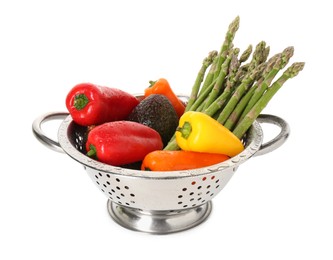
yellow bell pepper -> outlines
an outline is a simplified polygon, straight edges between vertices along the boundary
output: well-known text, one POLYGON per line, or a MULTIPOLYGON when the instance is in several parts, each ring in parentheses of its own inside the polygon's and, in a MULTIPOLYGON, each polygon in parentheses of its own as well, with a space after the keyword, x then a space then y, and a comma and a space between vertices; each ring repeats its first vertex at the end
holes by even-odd
POLYGON ((244 146, 237 136, 236 136, 229 130, 213 118, 201 112, 189 111, 182 115, 179 121, 179 125, 176 132, 176 139, 177 143, 182 150, 200 152, 224 154, 232 157, 238 154, 244 150, 244 146))

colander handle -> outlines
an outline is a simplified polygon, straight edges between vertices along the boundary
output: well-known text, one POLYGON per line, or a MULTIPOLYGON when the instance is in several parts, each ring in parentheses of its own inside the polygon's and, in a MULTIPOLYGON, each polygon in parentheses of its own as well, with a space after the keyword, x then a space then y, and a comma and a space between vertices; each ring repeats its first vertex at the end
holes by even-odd
POLYGON ((278 148, 286 141, 289 136, 290 132, 290 128, 287 122, 283 119, 279 117, 273 115, 265 114, 261 114, 257 119, 257 120, 260 124, 263 123, 267 123, 277 125, 281 129, 279 134, 276 137, 269 141, 261 145, 260 149, 255 153, 255 156, 262 155, 267 153, 273 151, 278 148))
POLYGON ((52 112, 41 115, 33 121, 32 128, 33 133, 38 140, 47 147, 51 149, 52 150, 59 152, 64 153, 64 152, 59 143, 59 142, 52 139, 46 135, 42 129, 42 124, 48 121, 52 120, 61 119, 65 119, 69 114, 65 112, 52 112))

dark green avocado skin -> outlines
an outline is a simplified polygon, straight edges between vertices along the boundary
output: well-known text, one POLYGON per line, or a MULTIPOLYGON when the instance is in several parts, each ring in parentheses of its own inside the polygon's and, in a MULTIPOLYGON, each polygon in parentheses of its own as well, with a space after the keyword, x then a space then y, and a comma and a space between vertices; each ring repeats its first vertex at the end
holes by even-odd
POLYGON ((145 98, 136 106, 128 117, 128 120, 140 123, 150 127, 157 131, 161 135, 162 140, 165 147, 175 132, 178 125, 178 117, 176 112, 171 103, 165 96, 157 94, 152 94, 145 98))

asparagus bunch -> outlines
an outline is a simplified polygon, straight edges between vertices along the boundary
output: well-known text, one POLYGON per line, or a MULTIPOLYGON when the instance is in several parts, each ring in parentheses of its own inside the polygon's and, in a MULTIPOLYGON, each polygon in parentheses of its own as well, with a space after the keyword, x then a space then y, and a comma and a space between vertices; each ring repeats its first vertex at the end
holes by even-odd
MULTIPOLYGON (((212 50, 204 60, 194 83, 188 103, 186 107, 186 111, 200 111, 212 117, 231 131, 241 140, 244 135, 278 90, 284 85, 286 81, 296 76, 304 68, 305 62, 295 62, 284 71, 280 72, 287 66, 294 52, 294 48, 291 46, 286 48, 280 53, 278 53, 269 58, 270 48, 264 41, 259 42, 253 51, 252 45, 249 45, 239 57, 240 49, 234 47, 233 40, 238 29, 240 20, 238 15, 229 26, 223 43, 219 52, 212 50), (283 73, 278 79, 274 80, 279 72, 283 73)), ((179 149, 174 136, 164 149, 167 150, 176 150, 179 149)))

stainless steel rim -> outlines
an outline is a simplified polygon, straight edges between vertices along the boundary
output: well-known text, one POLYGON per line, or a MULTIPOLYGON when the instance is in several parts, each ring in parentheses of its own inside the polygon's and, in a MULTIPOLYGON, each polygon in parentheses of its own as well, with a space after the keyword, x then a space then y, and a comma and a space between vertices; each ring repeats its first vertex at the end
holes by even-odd
POLYGON ((237 167, 255 154, 259 150, 262 143, 263 135, 259 122, 254 122, 248 132, 247 137, 246 149, 244 151, 228 160, 221 163, 206 167, 192 170, 180 171, 159 172, 157 171, 152 172, 146 171, 126 169, 121 167, 117 167, 105 164, 90 158, 78 151, 68 138, 68 133, 71 127, 74 127, 71 116, 68 116, 62 123, 59 128, 58 137, 59 142, 63 150, 72 158, 85 166, 97 171, 110 172, 116 175, 139 178, 145 178, 162 179, 191 177, 219 171, 229 168, 237 167))

